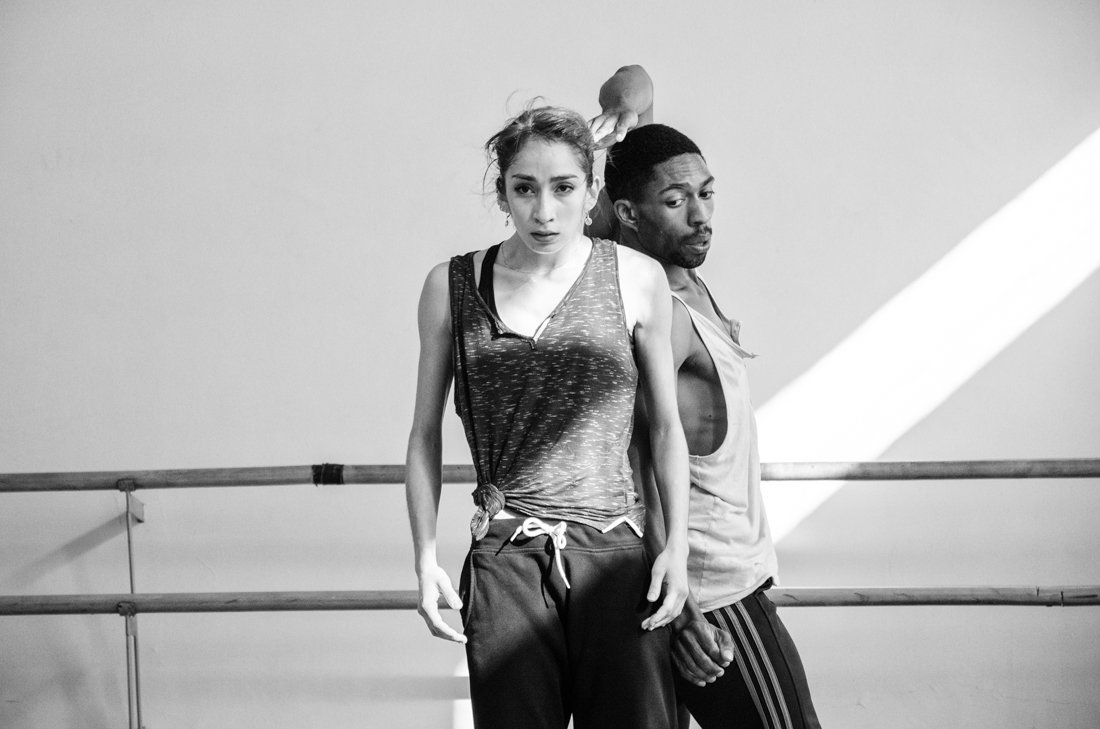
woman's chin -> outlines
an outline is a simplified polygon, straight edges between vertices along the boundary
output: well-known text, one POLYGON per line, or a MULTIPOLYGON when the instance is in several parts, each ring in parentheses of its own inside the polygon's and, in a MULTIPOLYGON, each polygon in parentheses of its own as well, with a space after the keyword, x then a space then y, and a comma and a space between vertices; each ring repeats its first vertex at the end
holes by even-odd
POLYGON ((532 252, 541 255, 551 255, 559 252, 581 236, 577 235, 571 237, 561 232, 550 235, 520 234, 520 238, 526 247, 532 252))

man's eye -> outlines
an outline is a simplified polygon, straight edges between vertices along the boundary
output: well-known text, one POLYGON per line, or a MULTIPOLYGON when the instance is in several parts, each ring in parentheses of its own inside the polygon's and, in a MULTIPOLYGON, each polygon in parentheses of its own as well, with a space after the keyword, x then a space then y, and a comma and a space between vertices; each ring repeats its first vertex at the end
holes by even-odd
POLYGON ((678 207, 683 204, 684 200, 683 198, 673 198, 665 201, 666 206, 671 207, 678 207))
POLYGON ((712 190, 705 190, 700 193, 700 196, 704 199, 709 199, 715 195, 715 192, 712 190))

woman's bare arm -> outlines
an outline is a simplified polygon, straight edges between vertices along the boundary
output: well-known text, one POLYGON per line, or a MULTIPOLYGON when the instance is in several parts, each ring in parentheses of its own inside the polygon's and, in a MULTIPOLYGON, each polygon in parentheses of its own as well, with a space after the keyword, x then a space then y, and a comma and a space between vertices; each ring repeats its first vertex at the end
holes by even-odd
POLYGON ((659 264, 640 253, 620 247, 621 283, 629 321, 633 321, 635 351, 640 371, 640 390, 648 423, 650 449, 652 453, 652 471, 663 516, 665 542, 653 565, 650 589, 647 598, 655 602, 664 592, 664 599, 656 612, 642 624, 644 628, 653 629, 671 622, 682 610, 687 594, 687 516, 689 481, 688 450, 677 410, 675 375, 671 342, 672 300, 664 272, 659 264))
POLYGON ((406 460, 406 495, 415 552, 415 565, 419 586, 418 611, 434 636, 464 644, 466 637, 444 622, 438 610, 438 597, 443 596, 449 606, 456 609, 461 607, 461 602, 447 574, 438 564, 436 552, 436 534, 439 498, 441 489, 442 418, 453 375, 451 356, 452 347, 448 293, 448 263, 437 265, 429 274, 422 291, 418 312, 420 350, 415 407, 406 460))

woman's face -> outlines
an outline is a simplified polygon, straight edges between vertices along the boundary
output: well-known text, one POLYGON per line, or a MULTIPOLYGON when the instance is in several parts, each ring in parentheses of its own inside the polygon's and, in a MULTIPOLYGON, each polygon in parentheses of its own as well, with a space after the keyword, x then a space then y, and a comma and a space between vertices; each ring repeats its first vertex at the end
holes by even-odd
POLYGON ((538 253, 555 253, 582 233, 584 218, 596 201, 595 190, 587 185, 585 171, 581 166, 572 147, 564 143, 533 140, 527 142, 515 156, 505 175, 505 192, 503 202, 511 215, 519 235, 530 249, 538 253))

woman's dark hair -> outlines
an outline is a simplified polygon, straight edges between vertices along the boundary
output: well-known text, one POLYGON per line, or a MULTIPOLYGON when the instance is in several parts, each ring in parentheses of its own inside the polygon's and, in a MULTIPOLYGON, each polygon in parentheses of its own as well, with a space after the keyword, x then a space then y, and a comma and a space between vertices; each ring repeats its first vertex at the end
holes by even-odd
POLYGON ((508 122, 502 130, 492 136, 484 146, 491 168, 495 165, 498 172, 495 182, 495 191, 502 197, 505 193, 504 178, 515 157, 527 142, 533 140, 567 144, 573 149, 579 165, 585 172, 587 185, 591 185, 593 180, 595 142, 584 118, 568 108, 549 106, 529 107, 508 122))

